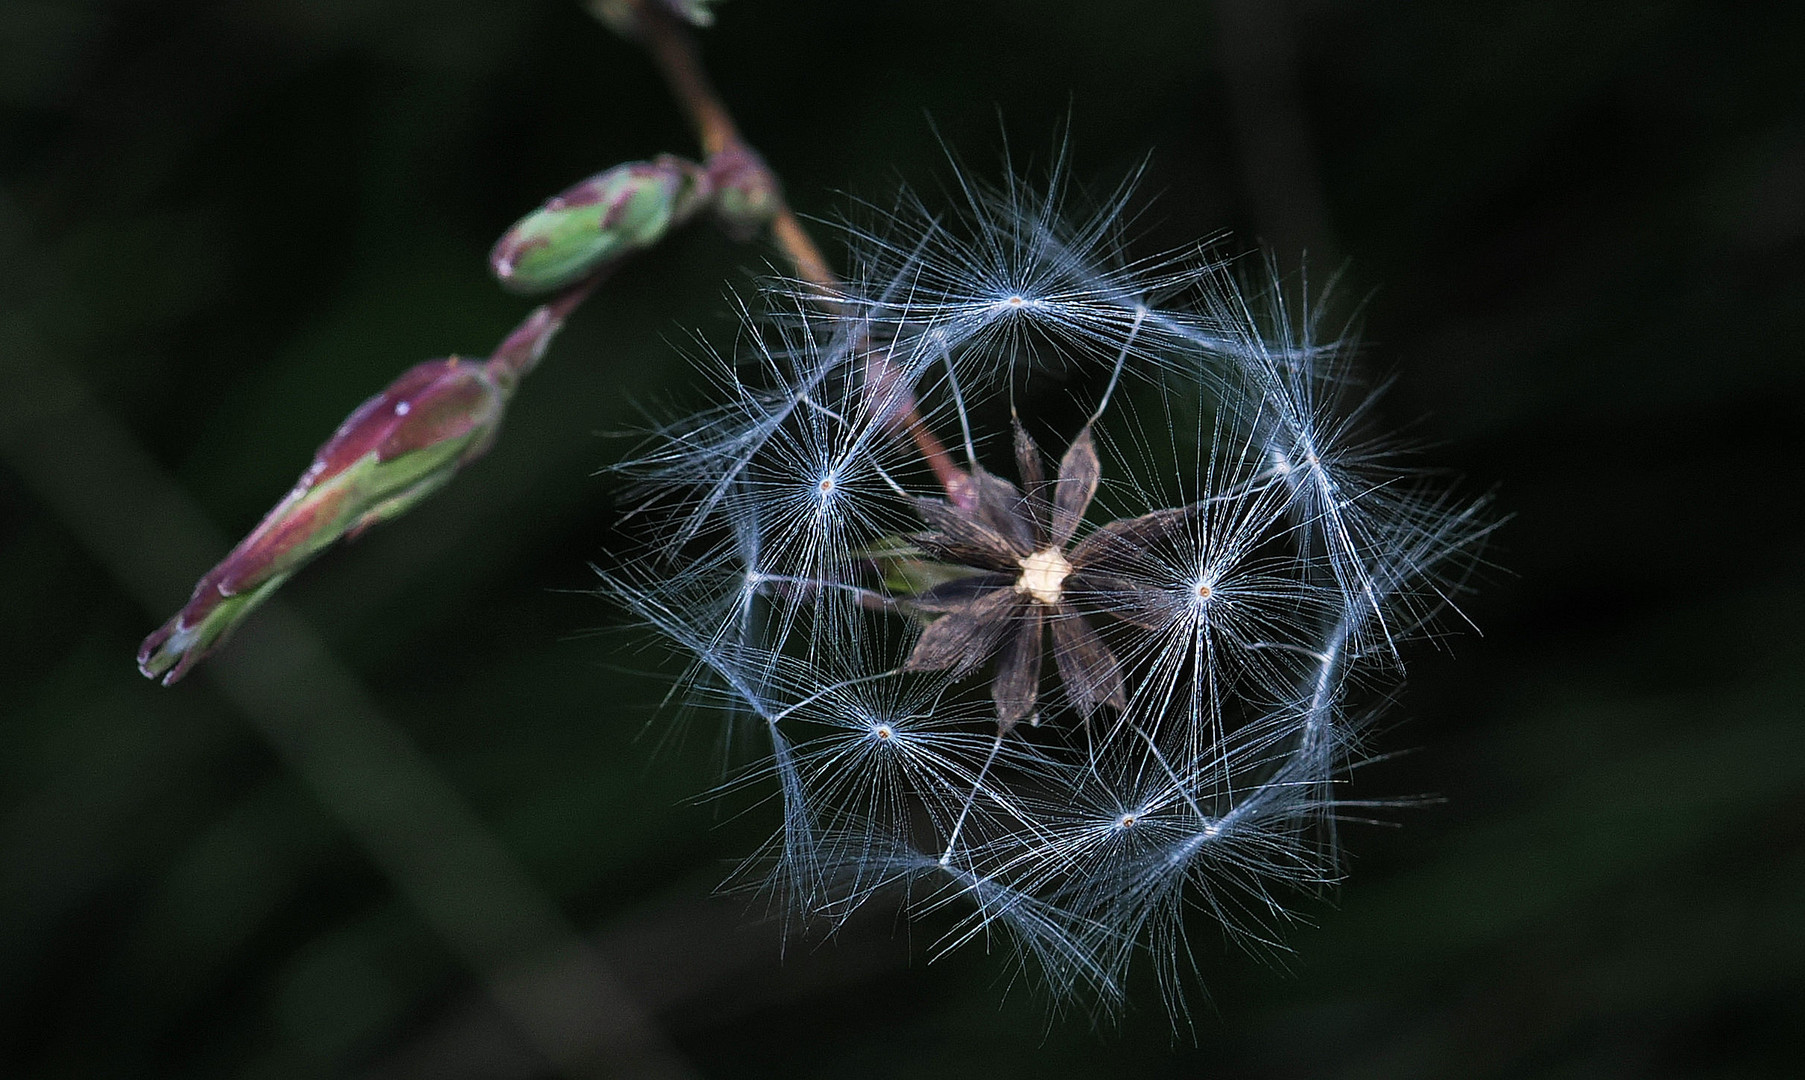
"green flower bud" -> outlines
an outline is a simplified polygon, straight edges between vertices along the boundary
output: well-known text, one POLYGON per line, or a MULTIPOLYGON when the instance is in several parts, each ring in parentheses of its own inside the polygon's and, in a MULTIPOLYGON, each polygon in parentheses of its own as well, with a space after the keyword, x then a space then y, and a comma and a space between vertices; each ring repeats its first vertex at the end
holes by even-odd
POLYGON ((505 288, 522 293, 538 293, 563 287, 590 275, 613 260, 657 243, 673 225, 685 221, 709 198, 709 179, 699 166, 668 154, 651 161, 622 164, 578 183, 517 222, 496 244, 490 255, 492 271, 505 288))

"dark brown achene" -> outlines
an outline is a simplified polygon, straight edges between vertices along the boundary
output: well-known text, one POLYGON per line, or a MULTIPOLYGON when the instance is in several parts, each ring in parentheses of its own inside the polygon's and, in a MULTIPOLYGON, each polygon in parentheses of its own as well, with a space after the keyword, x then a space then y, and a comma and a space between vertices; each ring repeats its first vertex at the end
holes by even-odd
POLYGON ((1071 443, 1052 482, 1044 480, 1040 452, 1018 423, 1014 439, 1023 488, 975 466, 970 477, 975 495, 969 510, 939 499, 918 499, 915 508, 932 530, 914 539, 931 558, 973 569, 974 573, 939 584, 912 598, 913 607, 939 616, 926 628, 904 664, 905 670, 968 673, 999 652, 992 690, 1002 731, 1035 716, 1043 658, 1044 628, 1050 624, 1055 663, 1070 702, 1086 720, 1103 704, 1120 711, 1127 703, 1117 656, 1068 596, 1115 590, 1119 581, 1089 581, 1091 536, 1073 547, 1071 542, 1096 492, 1101 476, 1100 462, 1088 427, 1071 443))

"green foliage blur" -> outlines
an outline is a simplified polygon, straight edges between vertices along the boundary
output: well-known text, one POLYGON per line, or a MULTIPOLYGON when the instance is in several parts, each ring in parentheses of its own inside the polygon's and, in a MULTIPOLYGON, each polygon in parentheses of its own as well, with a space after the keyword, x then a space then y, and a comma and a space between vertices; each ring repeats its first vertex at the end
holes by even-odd
MULTIPOLYGON (((713 891, 772 825, 768 806, 697 801, 723 775, 720 733, 661 704, 671 669, 586 589, 618 526, 607 464, 648 406, 703 400, 677 358, 692 336, 731 342, 729 297, 772 254, 694 226, 618 275, 575 319, 519 394, 496 449, 421 508, 311 566, 284 597, 599 956, 691 1075, 710 1077, 1672 1077, 1797 1075, 1788 1031, 1805 1031, 1805 464, 1805 21, 1790 3, 1325 0, 990 0, 732 0, 703 42, 721 89, 803 213, 825 216, 948 176, 942 142, 989 176, 1001 152, 1043 167, 1068 126, 1076 175, 1104 187, 1145 161, 1139 246, 1148 252, 1227 229, 1321 279, 1343 266, 1337 314, 1362 319, 1370 372, 1397 376, 1383 413, 1514 513, 1467 613, 1481 630, 1417 651, 1395 720, 1352 794, 1445 799, 1348 832, 1353 874, 1332 898, 1299 897, 1286 955, 1249 957, 1198 919, 1193 944, 1211 991, 1175 1042, 1150 984, 1120 1028, 1095 1032, 1082 1013, 1054 1020, 996 946, 926 962, 933 930, 869 919, 832 940, 790 935, 759 898, 713 891)), ((503 228, 570 182, 617 162, 696 150, 648 61, 566 0, 5 0, 0 3, 0 735, 0 1077, 558 1076, 495 1010, 477 972, 208 669, 165 691, 134 671, 132 653, 216 556, 280 497, 339 419, 407 366, 438 355, 483 355, 529 307, 488 279, 483 256, 503 228), (149 476, 213 528, 202 545, 174 545, 149 476)))

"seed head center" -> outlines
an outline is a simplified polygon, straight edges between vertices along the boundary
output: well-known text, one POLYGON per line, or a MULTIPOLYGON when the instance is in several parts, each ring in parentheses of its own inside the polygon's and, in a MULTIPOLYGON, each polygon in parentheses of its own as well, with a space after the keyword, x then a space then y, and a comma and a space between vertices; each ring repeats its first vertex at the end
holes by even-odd
POLYGON ((1059 602, 1064 580, 1073 569, 1059 548, 1049 547, 1018 560, 1023 570, 1014 587, 1017 591, 1028 595, 1040 603, 1051 605, 1059 602))

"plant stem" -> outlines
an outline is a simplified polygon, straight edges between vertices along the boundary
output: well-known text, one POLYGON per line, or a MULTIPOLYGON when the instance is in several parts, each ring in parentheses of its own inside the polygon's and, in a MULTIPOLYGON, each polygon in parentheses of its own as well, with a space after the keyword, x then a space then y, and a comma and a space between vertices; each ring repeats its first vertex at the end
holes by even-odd
MULTIPOLYGON (((778 179, 755 151, 745 142, 730 112, 710 82, 689 29, 657 0, 631 0, 641 41, 667 82, 674 98, 689 116, 705 154, 711 157, 727 153, 743 154, 767 175, 776 202, 770 224, 772 238, 798 277, 819 291, 815 300, 832 314, 841 311, 837 298, 844 289, 822 252, 785 199, 778 179)), ((943 442, 933 433, 912 398, 907 408, 900 411, 892 422, 906 431, 949 498, 962 506, 970 499, 971 486, 967 474, 954 461, 943 442)))
POLYGON ((570 287, 546 303, 534 309, 494 350, 484 367, 509 392, 537 365, 553 337, 571 313, 582 304, 607 275, 609 271, 605 269, 570 287))

